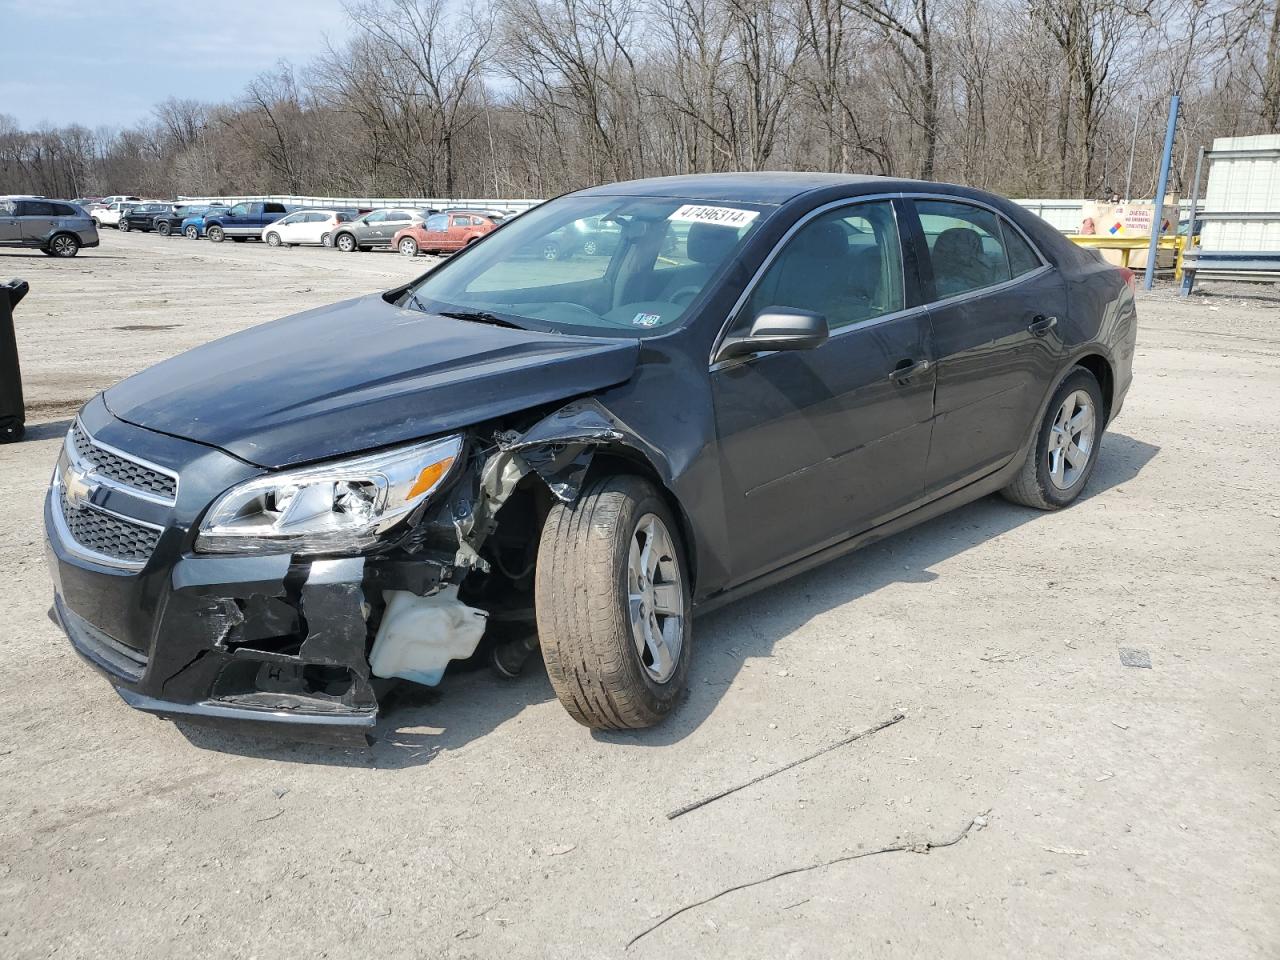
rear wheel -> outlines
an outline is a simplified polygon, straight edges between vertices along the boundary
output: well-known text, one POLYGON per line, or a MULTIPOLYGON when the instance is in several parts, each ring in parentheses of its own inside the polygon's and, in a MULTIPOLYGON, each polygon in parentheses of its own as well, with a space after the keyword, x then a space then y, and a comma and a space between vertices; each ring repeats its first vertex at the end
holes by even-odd
POLYGON ((269 232, 266 237, 266 241, 269 246, 278 247, 281 245, 281 239, 277 232, 269 232))
POLYGON ((171 235, 172 229, 171 224, 166 221, 160 221, 157 226, 157 232, 161 235, 167 237, 171 235))
POLYGON ((403 237, 399 243, 398 248, 400 253, 404 256, 412 258, 417 256, 419 251, 417 242, 411 237, 403 237))
POLYGON ((355 251, 357 246, 354 236, 349 233, 340 233, 335 240, 335 244, 338 250, 345 253, 349 253, 355 251))
POLYGON ((542 531, 535 577, 535 603, 540 642, 549 677, 562 704, 581 724, 600 729, 633 729, 655 725, 674 709, 687 677, 691 653, 690 585, 679 530, 663 497, 644 479, 626 475, 599 479, 572 504, 555 503, 542 531))
POLYGON ((52 256, 64 258, 76 257, 81 245, 77 237, 70 234, 57 234, 51 239, 45 252, 52 256))
POLYGON ((193 225, 188 225, 183 232, 186 238, 193 240, 199 239, 199 229, 193 225))
POLYGON ((1096 464, 1104 427, 1101 391, 1094 374, 1078 366, 1062 382, 1051 399, 1033 445, 1018 475, 1001 493, 1015 503, 1044 510, 1055 510, 1069 505, 1082 493, 1096 464))
POLYGON ((217 225, 213 225, 206 228, 206 236, 208 240, 217 243, 223 242, 225 238, 225 234, 222 228, 217 225))
POLYGON ((330 233, 326 232, 322 234, 320 241, 322 246, 327 247, 332 247, 332 237, 330 233))

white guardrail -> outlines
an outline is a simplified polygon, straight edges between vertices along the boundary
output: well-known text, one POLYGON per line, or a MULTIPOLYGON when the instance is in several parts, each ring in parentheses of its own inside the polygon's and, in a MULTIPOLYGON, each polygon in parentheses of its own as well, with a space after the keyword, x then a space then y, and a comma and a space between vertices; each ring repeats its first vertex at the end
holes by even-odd
POLYGON ((245 202, 276 202, 291 206, 305 208, 351 207, 356 208, 407 207, 490 209, 523 212, 543 202, 539 199, 460 198, 456 199, 433 198, 379 197, 329 197, 255 194, 257 195, 198 196, 178 195, 177 202, 188 204, 200 204, 219 203, 230 205, 245 202))
MULTIPOLYGON (((257 194, 224 196, 178 196, 178 202, 196 204, 219 203, 230 204, 263 201, 277 202, 292 206, 317 208, 338 207, 372 208, 391 207, 470 208, 504 210, 521 213, 541 203, 542 199, 479 198, 333 197, 270 195, 257 194)), ((1049 198, 1045 199, 1017 199, 1013 201, 1041 217, 1065 233, 1072 233, 1079 229, 1084 200, 1068 198, 1049 198)), ((1180 219, 1190 214, 1190 202, 1185 200, 1179 203, 1180 219)))

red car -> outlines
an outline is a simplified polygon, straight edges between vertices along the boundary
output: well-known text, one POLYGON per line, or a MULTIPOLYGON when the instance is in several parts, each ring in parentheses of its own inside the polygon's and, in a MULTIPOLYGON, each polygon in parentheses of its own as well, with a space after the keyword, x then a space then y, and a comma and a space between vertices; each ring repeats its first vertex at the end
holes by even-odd
POLYGON ((404 256, 413 257, 423 253, 451 253, 459 250, 495 229, 499 224, 490 216, 481 212, 465 211, 452 211, 430 215, 425 222, 412 225, 397 232, 392 244, 404 256))

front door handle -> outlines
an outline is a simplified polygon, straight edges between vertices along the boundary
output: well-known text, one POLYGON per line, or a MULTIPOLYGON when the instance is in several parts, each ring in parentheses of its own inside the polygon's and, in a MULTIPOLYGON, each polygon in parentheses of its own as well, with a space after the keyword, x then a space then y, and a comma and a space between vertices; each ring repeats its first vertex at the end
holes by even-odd
POLYGON ((1038 337, 1043 337, 1056 326, 1058 319, 1056 316, 1037 315, 1028 327, 1029 332, 1038 337))
POLYGON ((928 371, 932 365, 929 360, 916 361, 911 359, 904 359, 888 374, 888 379, 899 384, 905 384, 915 377, 928 371))

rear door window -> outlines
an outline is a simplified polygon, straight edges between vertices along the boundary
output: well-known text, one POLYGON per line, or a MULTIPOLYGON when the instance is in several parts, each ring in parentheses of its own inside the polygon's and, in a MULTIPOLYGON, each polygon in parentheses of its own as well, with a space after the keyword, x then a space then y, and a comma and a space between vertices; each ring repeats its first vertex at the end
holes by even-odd
POLYGON ((17 205, 18 211, 17 216, 38 217, 50 217, 55 216, 53 204, 42 201, 19 201, 17 205))
POLYGON ((1043 265, 1038 255, 1012 224, 1002 218, 1001 226, 1008 256, 1011 274, 1015 278, 1039 268, 1043 265))
POLYGON ((263 208, 265 213, 274 213, 283 214, 288 212, 286 208, 283 204, 275 203, 265 203, 263 208))
POLYGON ((915 200, 915 206, 929 251, 933 271, 936 299, 945 299, 1008 281, 1012 276, 1002 228, 997 215, 985 209, 961 202, 930 200, 915 200))

